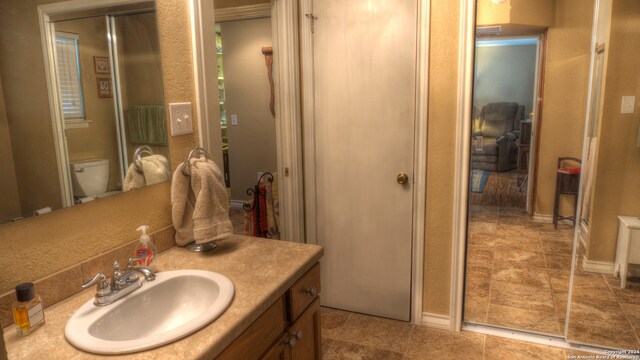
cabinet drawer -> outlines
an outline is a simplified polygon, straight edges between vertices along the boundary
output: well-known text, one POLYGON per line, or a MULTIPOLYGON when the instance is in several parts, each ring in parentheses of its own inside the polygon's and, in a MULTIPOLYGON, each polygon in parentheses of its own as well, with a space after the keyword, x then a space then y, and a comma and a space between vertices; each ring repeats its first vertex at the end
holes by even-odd
POLYGON ((251 325, 219 355, 216 359, 227 359, 231 360, 244 359, 249 360, 254 359, 258 359, 261 354, 270 347, 273 342, 280 337, 287 325, 285 317, 285 305, 284 298, 280 297, 276 302, 251 325))
POLYGON ((289 310, 288 317, 291 322, 295 321, 298 317, 313 301, 317 297, 321 290, 320 279, 320 267, 319 263, 315 265, 306 273, 292 286, 288 292, 289 306, 289 310))

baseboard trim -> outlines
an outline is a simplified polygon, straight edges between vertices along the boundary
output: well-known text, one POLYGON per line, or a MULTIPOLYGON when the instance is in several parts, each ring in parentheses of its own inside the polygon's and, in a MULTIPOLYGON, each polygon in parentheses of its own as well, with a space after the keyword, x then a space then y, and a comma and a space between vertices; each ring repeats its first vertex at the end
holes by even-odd
MULTIPOLYGON (((553 216, 551 215, 534 213, 532 217, 534 221, 542 223, 553 223, 553 216)), ((559 224, 573 225, 573 221, 565 219, 563 220, 558 221, 559 224)))
POLYGON ((421 324, 427 327, 446 330, 451 330, 450 316, 444 315, 436 314, 424 312, 422 314, 422 320, 421 324))
POLYGON ((582 267, 583 265, 583 270, 587 272, 603 274, 612 275, 614 271, 614 262, 598 261, 588 260, 586 256, 583 259, 582 267))

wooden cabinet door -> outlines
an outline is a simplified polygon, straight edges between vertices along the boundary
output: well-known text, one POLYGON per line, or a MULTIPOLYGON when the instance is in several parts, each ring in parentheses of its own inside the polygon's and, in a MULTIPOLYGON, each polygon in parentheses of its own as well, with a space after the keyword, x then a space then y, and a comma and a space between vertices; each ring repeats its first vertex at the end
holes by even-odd
POLYGON ((289 329, 288 334, 289 338, 295 338, 296 342, 291 348, 291 360, 322 360, 320 317, 320 307, 319 298, 317 298, 305 311, 289 329))
POLYGON ((285 332, 282 337, 269 349, 261 359, 262 360, 291 360, 291 355, 290 348, 285 344, 285 340, 290 336, 285 332))

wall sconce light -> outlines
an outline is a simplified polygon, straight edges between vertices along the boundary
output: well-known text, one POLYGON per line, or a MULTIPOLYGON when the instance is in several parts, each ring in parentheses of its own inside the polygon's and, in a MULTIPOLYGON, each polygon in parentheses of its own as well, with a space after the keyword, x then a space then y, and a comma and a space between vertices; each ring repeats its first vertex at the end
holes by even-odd
POLYGON ((492 3, 499 5, 503 4, 508 0, 491 0, 492 3))

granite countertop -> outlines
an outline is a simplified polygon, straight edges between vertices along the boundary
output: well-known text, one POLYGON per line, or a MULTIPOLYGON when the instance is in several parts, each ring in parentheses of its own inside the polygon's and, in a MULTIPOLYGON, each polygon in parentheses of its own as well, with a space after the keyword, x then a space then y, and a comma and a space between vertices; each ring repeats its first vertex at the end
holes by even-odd
MULTIPOLYGON (((231 279, 235 287, 235 296, 229 308, 216 320, 190 336, 169 344, 142 352, 117 356, 126 359, 152 359, 163 358, 190 359, 213 358, 219 354, 272 304, 301 276, 319 260, 323 252, 320 246, 234 235, 230 238, 219 242, 218 248, 210 253, 201 254, 189 252, 183 248, 175 247, 159 255, 158 271, 185 269, 196 269, 214 271, 225 275, 231 279)), ((64 328, 68 319, 80 306, 94 296, 95 289, 88 289, 45 309, 46 324, 27 337, 18 337, 12 326, 3 329, 9 359, 48 359, 52 358, 69 359, 84 359, 114 356, 102 356, 91 354, 75 348, 66 341, 64 335, 64 328)))

